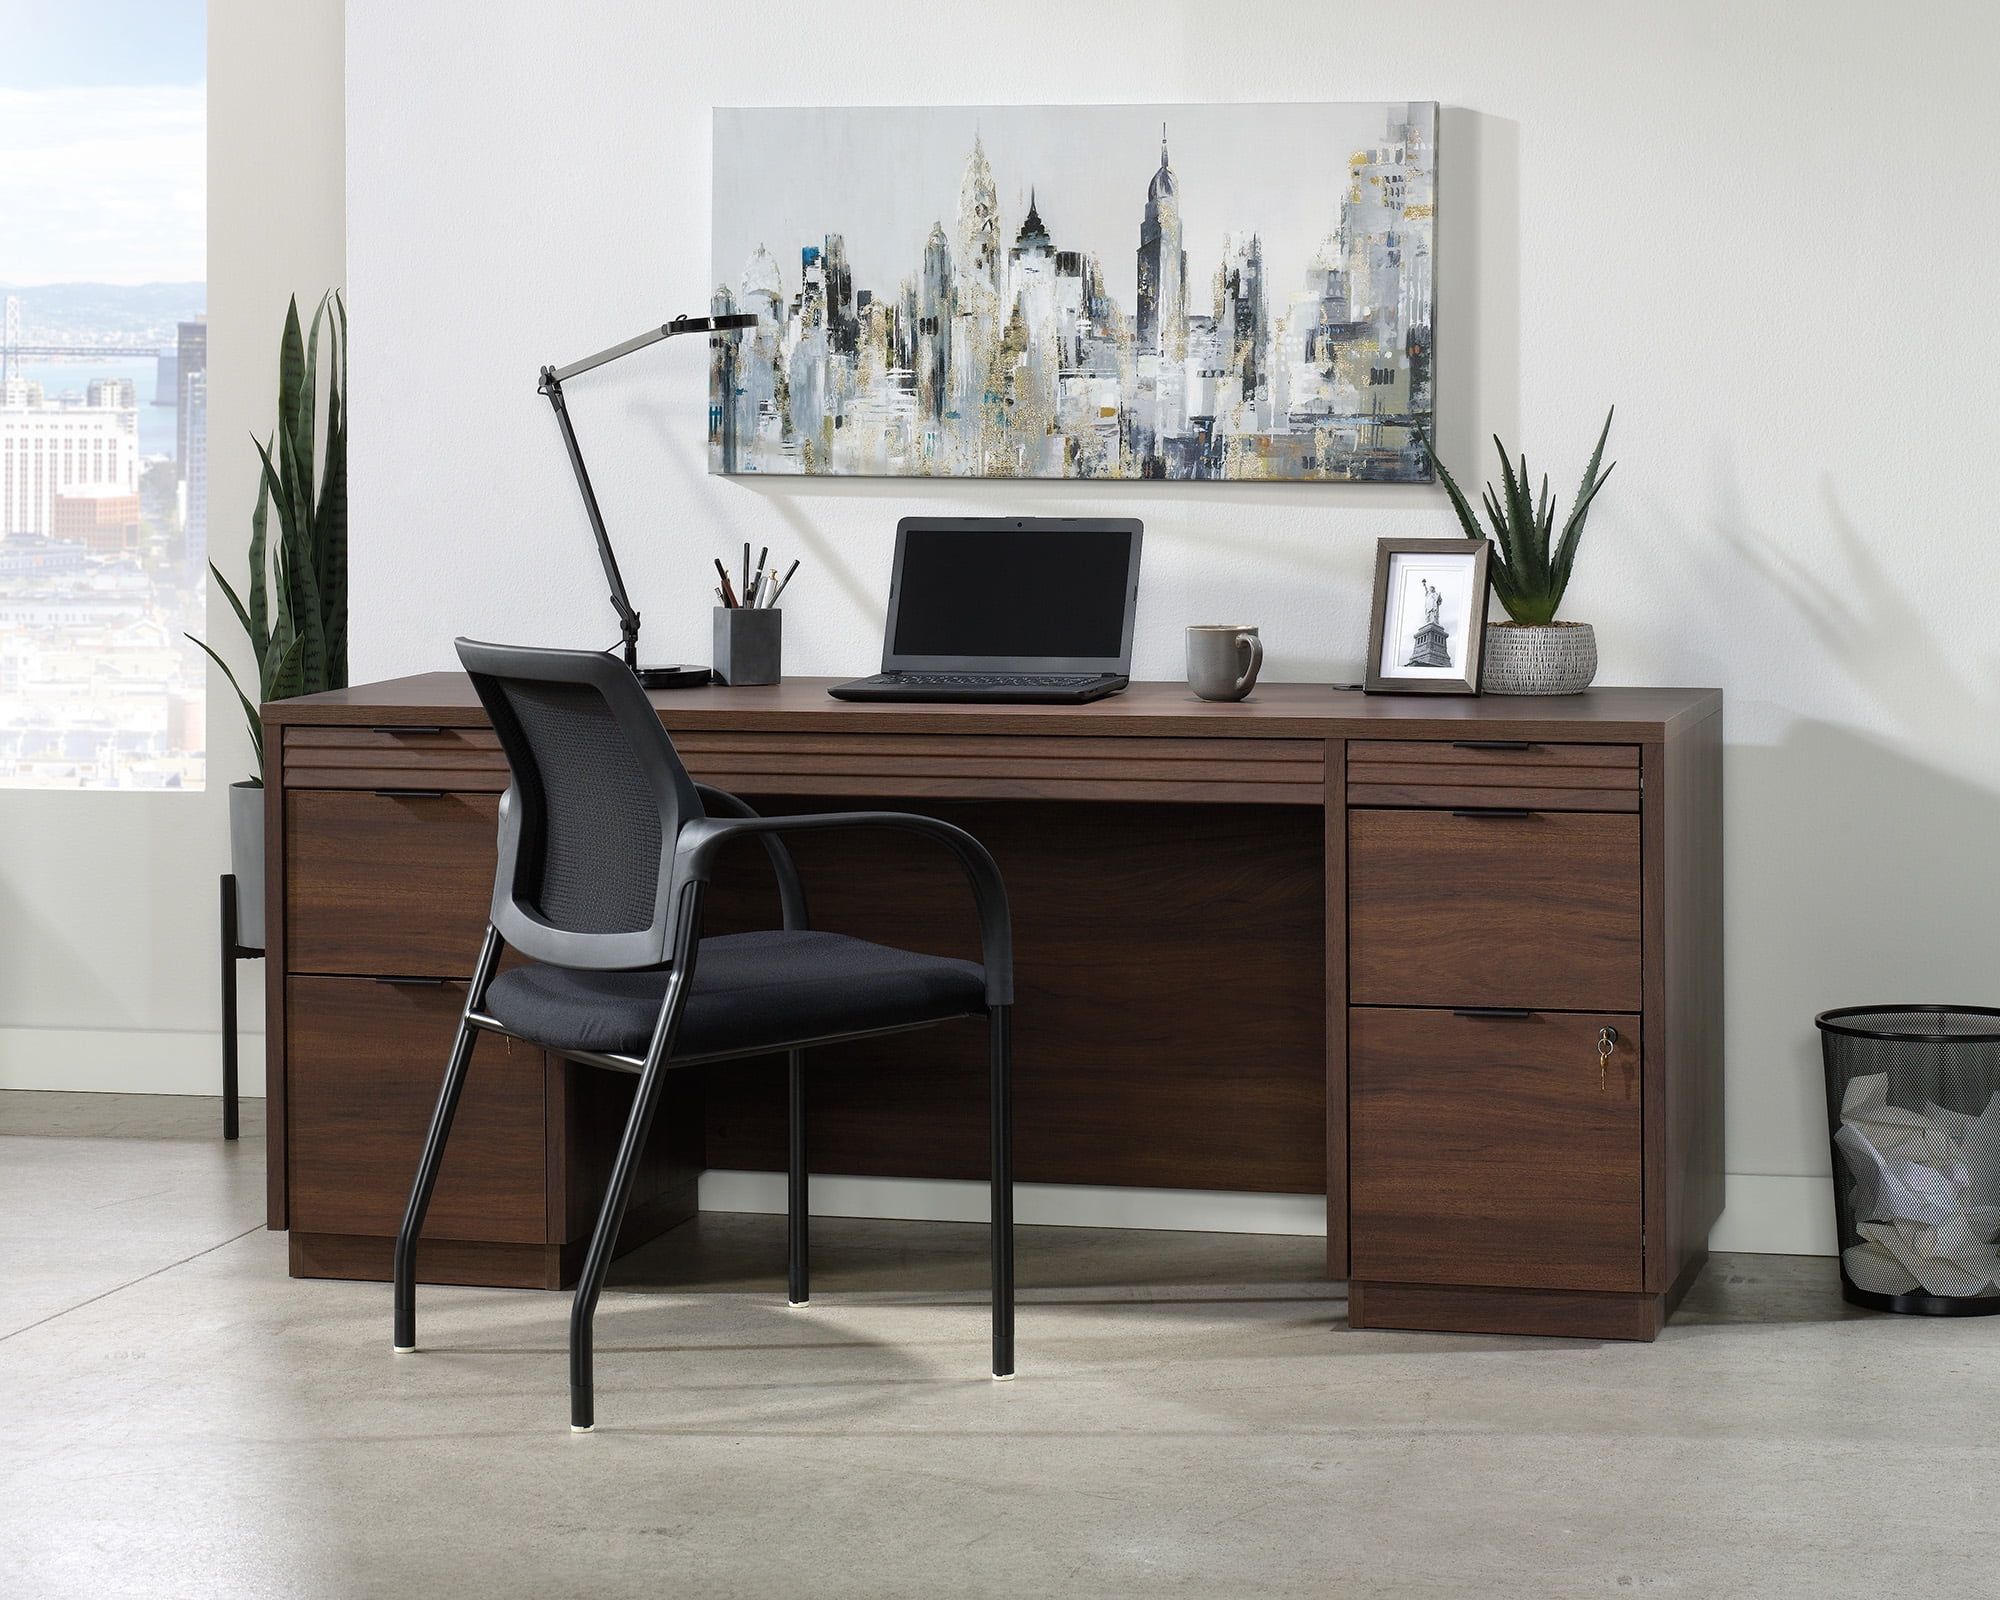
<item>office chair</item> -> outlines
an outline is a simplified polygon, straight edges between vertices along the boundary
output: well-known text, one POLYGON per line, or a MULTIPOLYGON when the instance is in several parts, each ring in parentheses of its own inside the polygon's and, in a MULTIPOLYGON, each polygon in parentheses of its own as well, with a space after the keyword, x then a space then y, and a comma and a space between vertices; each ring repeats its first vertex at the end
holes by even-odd
POLYGON ((490 645, 460 638, 456 649, 493 724, 512 774, 501 805, 498 866, 488 924, 394 1252, 394 1349, 414 1351, 416 1248, 478 1032, 499 1033, 585 1065, 638 1075, 639 1081, 573 1301, 568 1342, 572 1429, 593 1428, 592 1321, 667 1071, 785 1051, 789 1057, 788 1284, 793 1305, 809 1301, 804 1056, 809 1045, 900 1032, 983 1014, 990 1037, 992 1376, 1014 1374, 1011 1143, 1011 926, 1003 883, 990 854, 966 831, 922 815, 878 811, 762 818, 735 797, 692 781, 632 670, 606 654, 490 645), (804 890, 781 833, 854 828, 906 830, 945 845, 967 876, 981 927, 982 963, 923 955, 809 928, 804 890), (782 929, 703 938, 701 908, 722 846, 745 835, 760 838, 779 883, 782 929), (529 960, 495 976, 504 945, 529 960))

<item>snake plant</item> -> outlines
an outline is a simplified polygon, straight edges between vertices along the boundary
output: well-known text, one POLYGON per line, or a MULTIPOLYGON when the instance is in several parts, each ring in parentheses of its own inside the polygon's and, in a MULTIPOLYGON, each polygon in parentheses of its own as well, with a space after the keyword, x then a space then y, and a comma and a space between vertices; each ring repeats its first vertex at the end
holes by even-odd
POLYGON ((258 702, 252 702, 227 662, 203 640, 194 640, 224 672, 242 705, 256 753, 259 785, 262 781, 263 751, 259 704, 347 685, 347 491, 346 458, 347 328, 344 304, 338 291, 328 291, 316 309, 308 336, 303 334, 296 298, 291 301, 280 346, 278 426, 266 441, 254 440, 260 460, 259 488, 249 538, 247 597, 241 597, 212 561, 209 569, 228 599, 250 643, 257 669, 258 702), (324 328, 331 366, 323 453, 318 449, 317 383, 320 340, 324 328), (279 536, 274 547, 266 538, 271 508, 276 507, 279 536))
MULTIPOLYGON (((1493 589, 1510 618, 1516 623, 1546 625, 1553 621, 1568 584, 1590 506, 1615 465, 1598 469, 1616 407, 1608 415, 1562 532, 1555 538, 1547 474, 1543 475, 1539 500, 1532 499, 1527 459, 1522 454, 1517 471, 1498 435, 1493 436, 1502 471, 1500 488, 1486 484, 1482 503, 1492 526, 1493 552, 1489 567, 1493 589)), ((1434 450, 1427 436, 1418 437, 1445 487, 1468 540, 1488 537, 1474 510, 1434 450)))

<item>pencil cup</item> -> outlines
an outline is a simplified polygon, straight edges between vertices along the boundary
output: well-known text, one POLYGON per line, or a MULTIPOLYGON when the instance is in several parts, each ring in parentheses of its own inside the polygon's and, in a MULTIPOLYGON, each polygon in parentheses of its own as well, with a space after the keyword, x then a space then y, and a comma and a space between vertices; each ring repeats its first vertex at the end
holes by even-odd
POLYGON ((723 683, 734 686, 775 684, 781 680, 782 611, 774 608, 715 607, 713 611, 713 668, 723 683))

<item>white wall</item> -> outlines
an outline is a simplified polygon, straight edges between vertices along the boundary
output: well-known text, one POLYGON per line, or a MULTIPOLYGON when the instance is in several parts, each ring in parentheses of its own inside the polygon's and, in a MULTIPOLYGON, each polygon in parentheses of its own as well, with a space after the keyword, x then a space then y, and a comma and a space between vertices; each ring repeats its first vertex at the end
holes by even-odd
MULTIPOLYGON (((940 6, 933 1, 724 7, 349 0, 349 257, 355 319, 353 657, 357 678, 448 666, 454 632, 576 646, 616 635, 536 372, 707 301, 710 106, 728 104, 1435 98, 1443 102, 1438 371, 1446 459, 1480 476, 1494 429, 1572 485, 1606 406, 1616 400, 1618 473, 1595 513, 1568 612, 1599 625, 1606 683, 1720 684, 1728 693, 1728 1212, 1719 1248, 1827 1248, 1826 1158, 1812 1013, 1876 996, 1996 999, 2000 668, 1993 621, 2000 569, 1987 476, 2000 326, 1986 279, 2000 239, 2000 117, 1981 77, 2000 35, 1981 6, 1931 3, 1920 27, 1886 27, 1876 6, 1406 0, 1395 7, 1299 3, 940 6)), ((1441 491, 1383 487, 728 481, 704 473, 704 353, 670 346, 573 386, 572 405, 655 654, 705 654, 709 557, 749 537, 807 562, 787 600, 787 666, 795 673, 857 673, 874 665, 893 521, 907 511, 1137 512, 1149 531, 1136 672, 1173 676, 1184 622, 1247 619, 1263 626, 1274 678, 1352 676, 1363 648, 1374 538, 1452 531, 1441 491)))
MULTIPOLYGON (((233 696, 219 673, 210 672, 208 707, 210 788, 202 794, 0 792, 0 1088, 66 1088, 214 1094, 219 1089, 216 879, 228 863, 226 785, 250 771, 249 739, 233 696)), ((276 346, 290 292, 309 302, 343 277, 342 9, 339 0, 209 0, 208 233, 211 545, 224 570, 239 579, 257 477, 250 431, 268 431, 276 406, 276 346)), ((262 1093, 262 965, 241 968, 244 1093, 262 1093)), ((211 595, 209 631, 235 663, 246 661, 225 598, 211 595)))

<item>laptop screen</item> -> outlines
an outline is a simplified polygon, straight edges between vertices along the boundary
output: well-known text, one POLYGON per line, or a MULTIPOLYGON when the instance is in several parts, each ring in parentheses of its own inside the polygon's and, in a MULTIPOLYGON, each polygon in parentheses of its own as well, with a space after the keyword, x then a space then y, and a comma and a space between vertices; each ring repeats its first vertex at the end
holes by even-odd
POLYGON ((1136 584, 1139 524, 1131 519, 998 519, 904 520, 899 532, 884 669, 960 668, 965 670, 1126 671, 1129 667, 1132 602, 1136 584))

